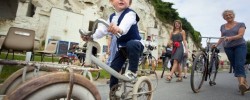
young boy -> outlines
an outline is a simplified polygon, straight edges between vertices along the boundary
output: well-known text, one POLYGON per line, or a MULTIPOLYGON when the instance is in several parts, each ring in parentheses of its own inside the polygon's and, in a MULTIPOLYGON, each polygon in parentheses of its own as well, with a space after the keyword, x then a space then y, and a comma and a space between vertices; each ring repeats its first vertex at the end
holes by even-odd
MULTIPOLYGON (((117 38, 117 43, 119 50, 115 53, 115 57, 111 63, 111 68, 112 68, 118 72, 120 72, 121 69, 127 58, 129 59, 129 66, 128 70, 130 70, 124 74, 124 75, 130 79, 134 79, 136 76, 136 72, 138 68, 139 58, 143 51, 144 47, 142 43, 141 37, 140 37, 138 28, 137 24, 139 20, 139 16, 132 10, 128 7, 131 5, 132 0, 110 0, 110 2, 113 6, 115 9, 115 13, 111 14, 109 20, 108 18, 108 22, 110 22, 110 26, 107 28, 103 26, 98 26, 95 33, 93 35, 93 39, 97 39, 101 38, 106 35, 107 35, 107 31, 108 32, 115 35, 119 33, 122 36, 117 38)), ((110 81, 110 88, 118 83, 118 79, 113 76, 111 76, 110 81)))

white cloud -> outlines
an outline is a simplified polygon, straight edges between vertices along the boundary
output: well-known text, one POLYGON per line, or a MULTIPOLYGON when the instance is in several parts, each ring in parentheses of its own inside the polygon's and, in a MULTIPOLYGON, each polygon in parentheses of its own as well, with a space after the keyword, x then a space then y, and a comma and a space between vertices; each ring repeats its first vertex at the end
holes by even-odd
POLYGON ((180 17, 186 18, 192 25, 194 29, 200 32, 202 36, 208 36, 219 37, 220 35, 220 26, 226 22, 222 17, 222 12, 227 9, 229 9, 234 10, 234 11, 236 15, 235 21, 242 22, 244 22, 247 28, 244 37, 246 40, 250 40, 250 30, 248 30, 250 26, 250 19, 249 21, 250 15, 250 9, 248 8, 250 3, 250 0, 161 0, 164 1, 170 2, 174 3, 173 8, 177 9, 178 14, 179 12, 180 17))

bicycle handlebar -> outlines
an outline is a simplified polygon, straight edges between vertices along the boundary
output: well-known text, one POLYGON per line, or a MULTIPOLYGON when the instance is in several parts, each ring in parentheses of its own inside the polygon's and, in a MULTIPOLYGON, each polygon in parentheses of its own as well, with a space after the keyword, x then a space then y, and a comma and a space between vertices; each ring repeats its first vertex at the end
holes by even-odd
POLYGON ((224 39, 226 37, 201 37, 201 38, 214 39, 224 39))
MULTIPOLYGON (((97 27, 97 24, 100 23, 101 23, 107 27, 109 27, 109 26, 108 22, 102 19, 97 19, 94 23, 91 31, 90 32, 86 32, 82 29, 79 29, 79 31, 81 34, 82 35, 93 35, 94 34, 97 27)), ((119 33, 115 34, 114 35, 118 38, 122 37, 121 36, 121 34, 119 33)))

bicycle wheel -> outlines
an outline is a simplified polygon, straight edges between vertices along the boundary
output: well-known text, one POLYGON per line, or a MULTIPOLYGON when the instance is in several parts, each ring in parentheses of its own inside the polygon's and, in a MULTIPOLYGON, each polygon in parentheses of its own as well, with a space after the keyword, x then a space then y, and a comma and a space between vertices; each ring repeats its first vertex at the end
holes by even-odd
MULTIPOLYGON (((22 76, 24 68, 23 68, 21 69, 20 69, 15 72, 8 77, 3 83, 0 87, 0 95, 3 95, 11 92, 15 89, 22 84, 23 84, 22 80, 22 76)), ((31 79, 36 78, 38 76, 40 76, 48 74, 50 72, 40 71, 39 71, 37 76, 35 75, 34 74, 34 68, 32 67, 28 67, 26 72, 25 79, 26 82, 31 79)))
POLYGON ((209 65, 210 66, 208 70, 209 76, 210 81, 209 82, 210 86, 216 85, 215 78, 216 80, 217 73, 218 71, 219 61, 218 57, 212 57, 209 65))
POLYGON ((64 64, 71 65, 73 64, 71 60, 67 57, 64 57, 60 58, 60 59, 58 63, 60 64, 64 64))
POLYGON ((95 70, 91 71, 93 78, 95 81, 99 79, 100 75, 100 68, 97 66, 99 65, 93 64, 92 68, 96 69, 95 70))
POLYGON ((154 74, 155 73, 156 68, 158 67, 158 63, 155 57, 153 56, 147 58, 149 58, 149 68, 151 72, 154 72, 154 73, 151 74, 154 74))
POLYGON ((161 77, 162 79, 165 72, 166 68, 167 70, 169 59, 170 61, 169 57, 166 57, 165 60, 164 59, 162 66, 163 64, 162 68, 162 72, 161 77))
MULTIPOLYGON (((28 82, 17 88, 16 90, 9 94, 7 94, 7 99, 10 100, 50 100, 63 99, 67 97, 67 93, 69 90, 69 73, 65 72, 56 72, 58 73, 53 73, 39 77, 28 82)), ((74 74, 73 77, 73 87, 71 96, 70 100, 101 100, 100 94, 99 93, 96 88, 89 80, 78 74, 74 74)))
POLYGON ((139 61, 138 74, 139 76, 143 76, 147 75, 146 67, 147 59, 144 55, 143 57, 141 57, 139 61))
POLYGON ((146 76, 142 76, 142 78, 141 76, 135 84, 134 83, 132 94, 133 92, 132 100, 152 100, 153 93, 152 92, 153 88, 152 90, 152 84, 150 80, 146 76))
POLYGON ((190 81, 191 83, 191 87, 194 93, 198 93, 204 81, 206 74, 205 76, 206 72, 206 63, 205 56, 203 52, 201 52, 197 54, 192 66, 191 75, 190 81))

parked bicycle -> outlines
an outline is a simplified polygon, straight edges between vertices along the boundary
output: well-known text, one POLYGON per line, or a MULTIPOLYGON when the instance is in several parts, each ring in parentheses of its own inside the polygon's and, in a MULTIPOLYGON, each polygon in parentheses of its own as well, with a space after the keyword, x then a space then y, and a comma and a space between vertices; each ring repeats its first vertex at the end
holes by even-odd
MULTIPOLYGON (((60 58, 58 63, 61 64, 68 64, 66 65, 78 64, 79 66, 83 66, 85 58, 86 52, 83 52, 83 49, 85 48, 82 48, 78 46, 70 50, 70 54, 66 55, 61 55, 61 58, 60 58)), ((100 75, 100 70, 98 69, 100 69, 96 64, 92 63, 90 67, 94 69, 95 70, 90 70, 92 74, 93 80, 95 80, 95 81, 99 79, 100 75)), ((91 54, 96 55, 97 51, 95 46, 93 49, 96 49, 91 52, 93 53, 91 54)), ((87 73, 84 73, 82 70, 81 74, 85 74, 87 73)))
POLYGON ((191 82, 191 87, 194 93, 198 93, 203 84, 203 82, 208 80, 209 78, 209 82, 210 86, 216 85, 216 84, 215 80, 218 72, 219 64, 219 59, 218 52, 219 54, 219 49, 214 47, 212 49, 211 46, 212 46, 210 40, 213 39, 220 39, 224 37, 201 37, 207 39, 206 42, 207 44, 205 50, 203 50, 197 53, 192 66, 190 82, 191 82))

